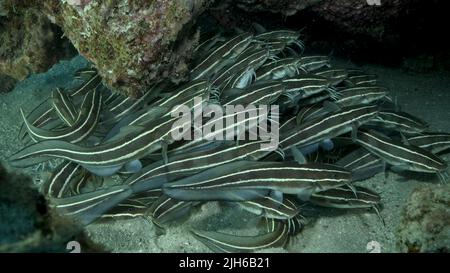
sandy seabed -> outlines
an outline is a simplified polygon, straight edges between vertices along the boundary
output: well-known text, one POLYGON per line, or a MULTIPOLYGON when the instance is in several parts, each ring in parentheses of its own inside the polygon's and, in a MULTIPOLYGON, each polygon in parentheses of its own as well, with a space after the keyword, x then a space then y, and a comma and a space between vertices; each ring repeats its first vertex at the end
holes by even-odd
MULTIPOLYGON (((421 183, 439 184, 436 176, 400 175, 390 172, 388 178, 381 174, 360 183, 380 193, 382 198, 383 207, 381 215, 385 222, 384 226, 375 213, 368 211, 348 211, 333 209, 310 209, 306 213, 313 216, 310 222, 298 236, 292 238, 286 248, 266 249, 262 252, 367 252, 368 242, 375 241, 380 244, 381 252, 396 252, 396 230, 398 226, 402 209, 410 193, 421 183)), ((159 235, 151 222, 142 218, 95 223, 87 226, 86 231, 93 240, 104 245, 114 252, 207 252, 211 251, 194 238, 188 231, 192 228, 197 228, 249 235, 257 233, 258 217, 254 215, 212 202, 198 207, 188 220, 182 224, 176 224, 169 227, 164 235, 159 235)), ((359 68, 379 76, 379 84, 389 88, 392 97, 396 97, 403 110, 419 117, 429 123, 433 131, 450 131, 450 73, 439 72, 426 74, 408 73, 400 69, 371 65, 366 65, 359 68)), ((17 137, 21 122, 20 106, 26 113, 48 97, 52 89, 56 87, 70 88, 76 84, 72 77, 74 71, 87 65, 86 60, 79 56, 67 61, 62 61, 45 73, 33 75, 18 84, 12 92, 0 94, 0 160, 4 161, 10 155, 22 147, 17 137)), ((354 64, 340 60, 335 60, 334 67, 356 67, 354 64)))

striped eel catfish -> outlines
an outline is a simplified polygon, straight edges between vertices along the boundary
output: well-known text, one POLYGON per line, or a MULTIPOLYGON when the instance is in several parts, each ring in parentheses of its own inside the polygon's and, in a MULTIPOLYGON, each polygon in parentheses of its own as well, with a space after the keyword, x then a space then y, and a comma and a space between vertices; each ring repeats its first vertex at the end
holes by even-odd
POLYGON ((237 201, 244 201, 256 199, 267 195, 271 191, 292 194, 298 194, 307 191, 313 191, 317 189, 326 189, 336 187, 347 184, 351 181, 351 175, 350 171, 333 165, 312 163, 304 164, 298 164, 294 162, 265 162, 243 161, 236 161, 225 164, 207 170, 192 176, 170 183, 164 184, 163 189, 164 193, 174 198, 182 200, 214 200, 237 201))
POLYGON ((101 215, 101 219, 125 219, 139 217, 145 217, 146 213, 149 209, 149 204, 144 203, 138 200, 132 199, 133 198, 128 198, 113 207, 105 213, 101 215))
POLYGON ((220 87, 226 86, 226 88, 241 87, 240 83, 242 77, 235 77, 235 75, 246 71, 251 69, 255 70, 265 62, 269 57, 269 52, 267 49, 250 47, 248 48, 253 50, 249 52, 245 51, 237 58, 236 62, 229 65, 220 70, 214 77, 211 83, 213 86, 220 87), (232 83, 228 82, 233 79, 232 83))
POLYGON ((269 196, 264 196, 264 197, 253 200, 238 202, 237 203, 241 208, 254 214, 268 218, 281 219, 289 219, 295 217, 300 211, 298 206, 293 202, 286 198, 281 202, 269 196))
POLYGON ((164 229, 164 225, 168 223, 173 221, 178 220, 183 217, 188 215, 193 207, 199 204, 199 202, 195 202, 179 200, 175 199, 163 194, 153 203, 147 212, 147 215, 150 215, 154 224, 161 229, 164 229))
POLYGON ((148 206, 139 202, 132 201, 127 200, 118 204, 113 208, 100 216, 102 220, 109 219, 126 219, 140 217, 145 217, 145 214, 148 209, 148 206))
POLYGON ((444 160, 424 149, 413 145, 407 145, 397 141, 395 141, 384 135, 373 130, 358 131, 356 142, 369 151, 383 159, 386 162, 401 170, 406 170, 429 173, 436 173, 442 181, 445 181, 444 177, 447 164, 444 160))
POLYGON ((300 37, 301 31, 283 30, 276 30, 272 31, 261 33, 255 36, 255 40, 264 42, 269 44, 269 47, 273 42, 278 41, 284 43, 286 47, 292 44, 296 44, 299 48, 303 50, 305 46, 304 46, 303 42, 299 39, 300 37))
POLYGON ((344 81, 347 86, 353 86, 364 85, 368 86, 372 85, 373 86, 377 84, 377 76, 372 74, 361 74, 357 75, 350 75, 344 81))
POLYGON ((204 80, 195 80, 183 85, 180 87, 174 90, 168 98, 163 98, 155 102, 154 105, 161 107, 165 107, 170 109, 180 104, 186 104, 186 102, 192 99, 196 96, 200 96, 205 93, 209 93, 210 89, 211 89, 211 85, 208 81, 204 80))
POLYGON ((206 150, 195 151, 174 156, 170 158, 168 164, 161 160, 145 167, 128 178, 124 183, 130 185, 135 193, 152 189, 159 188, 162 184, 179 179, 186 176, 198 173, 206 169, 210 168, 230 162, 240 160, 257 160, 269 153, 263 149, 265 141, 249 141, 247 142, 242 142, 237 145, 233 142, 224 143, 219 146, 214 146, 210 147, 206 150))
POLYGON ((283 51, 287 50, 288 47, 287 46, 285 41, 275 40, 273 40, 268 43, 267 42, 267 46, 271 55, 275 55, 283 54, 283 51))
POLYGON ((95 75, 96 73, 97 75, 97 69, 96 71, 95 67, 91 66, 92 67, 88 67, 77 70, 74 74, 74 78, 77 79, 82 80, 89 79, 95 75))
POLYGON ((218 34, 216 34, 211 37, 206 39, 199 44, 199 45, 195 47, 194 52, 197 58, 198 57, 207 53, 219 42, 224 42, 225 40, 226 39, 218 34))
POLYGON ((428 132, 421 135, 413 136, 408 138, 407 141, 410 145, 414 145, 430 151, 434 154, 441 153, 449 149, 450 149, 450 133, 428 133, 428 132))
POLYGON ((96 89, 86 95, 81 106, 81 109, 73 125, 60 130, 47 130, 36 127, 29 123, 21 108, 21 113, 27 128, 30 135, 35 141, 48 140, 63 140, 72 143, 77 143, 87 138, 96 127, 100 113, 102 101, 102 96, 99 90, 96 89))
POLYGON ((60 88, 56 88, 52 93, 51 101, 53 106, 53 107, 61 120, 68 126, 73 126, 77 119, 78 114, 71 100, 67 94, 62 90, 60 88))
POLYGON ((86 81, 80 86, 79 87, 72 90, 68 91, 69 96, 72 97, 80 96, 84 96, 90 91, 98 87, 102 82, 102 80, 99 74, 96 74, 86 81))
POLYGON ((118 200, 118 204, 113 206, 105 213, 100 218, 106 220, 117 219, 126 219, 140 217, 145 217, 149 215, 151 208, 156 201, 160 199, 163 194, 161 189, 155 189, 131 195, 123 201, 118 200))
POLYGON ((332 68, 325 68, 314 72, 315 75, 324 77, 331 81, 331 85, 335 86, 339 84, 343 81, 348 77, 348 72, 346 69, 332 68))
POLYGON ((300 58, 286 58, 278 60, 274 60, 263 65, 256 71, 256 81, 265 80, 275 80, 280 79, 291 76, 294 76, 299 73, 298 63, 300 62, 300 58))
MULTIPOLYGON (((240 109, 236 107, 232 113, 227 113, 226 110, 222 117, 204 119, 207 121, 203 121, 203 127, 198 129, 203 131, 202 137, 189 141, 178 147, 174 150, 178 151, 195 146, 205 141, 220 140, 227 140, 236 138, 239 140, 248 131, 252 129, 256 131, 256 127, 258 127, 259 123, 265 120, 269 120, 272 122, 276 122, 274 118, 270 117, 267 113, 263 113, 263 111, 258 111, 256 107, 247 111, 245 108, 240 109), (216 127, 217 122, 221 124, 221 127, 216 127), (204 129, 209 127, 210 131, 204 129)), ((262 130, 259 125, 258 129, 261 134, 262 130)))
POLYGON ((138 109, 142 108, 149 99, 154 98, 158 96, 158 93, 154 91, 150 91, 146 93, 143 96, 136 100, 126 107, 125 107, 119 111, 114 112, 114 117, 108 120, 104 121, 104 123, 116 122, 118 121, 129 113, 131 113, 137 110, 138 109))
POLYGON ((359 186, 354 186, 354 189, 344 187, 340 187, 323 191, 320 191, 313 193, 308 201, 314 204, 319 206, 335 208, 344 209, 350 209, 371 208, 375 209, 379 216, 378 206, 381 202, 381 198, 379 194, 369 189, 359 186))
POLYGON ((353 181, 357 181, 366 179, 371 177, 381 172, 385 172, 385 164, 382 159, 363 148, 359 148, 338 160, 335 164, 343 167, 347 169, 352 171, 352 177, 353 181))
POLYGON ((277 81, 268 81, 255 84, 243 90, 239 90, 239 94, 232 96, 225 97, 221 100, 222 106, 231 105, 247 105, 252 104, 254 105, 263 104, 267 105, 273 103, 285 90, 283 84, 277 81))
POLYGON ((387 97, 388 93, 386 88, 375 86, 358 86, 354 87, 350 87, 339 91, 342 97, 335 101, 335 103, 342 107, 347 106, 362 104, 369 104, 377 101, 387 97))
POLYGON ((291 95, 297 99, 305 98, 319 93, 323 91, 329 90, 331 82, 326 78, 312 74, 301 74, 293 77, 283 79, 282 82, 286 89, 285 94, 287 95, 291 95))
POLYGON ((331 87, 331 82, 327 79, 320 76, 313 75, 307 74, 301 74, 293 77, 282 80, 283 85, 285 86, 286 90, 277 102, 281 109, 295 108, 299 108, 299 101, 316 95, 326 91, 327 97, 335 100, 339 98, 340 94, 331 87))
POLYGON ((377 106, 369 105, 356 105, 358 106, 345 107, 338 111, 330 113, 329 115, 323 118, 319 117, 319 118, 312 119, 301 124, 289 132, 281 135, 280 140, 280 144, 285 151, 293 146, 301 147, 305 146, 346 133, 350 131, 355 131, 356 127, 376 117, 378 113, 377 106))
POLYGON ((283 221, 270 219, 270 221, 275 221, 273 230, 266 233, 254 236, 239 236, 228 234, 212 231, 191 230, 192 234, 201 242, 213 251, 218 252, 230 253, 235 252, 250 252, 272 247, 284 247, 288 241, 289 235, 288 225, 283 221))
POLYGON ((304 73, 308 73, 324 67, 330 67, 330 56, 316 55, 314 56, 305 56, 301 57, 298 63, 298 66, 300 70, 306 72, 304 73))
POLYGON ((63 141, 55 140, 47 140, 28 146, 10 157, 10 162, 13 167, 28 166, 47 160, 38 157, 51 156, 62 158, 76 162, 95 174, 102 176, 106 176, 114 174, 126 163, 142 157, 147 154, 160 150, 164 142, 167 143, 173 142, 171 135, 173 131, 179 130, 184 124, 177 124, 177 126, 172 126, 176 118, 168 117, 162 117, 162 118, 152 121, 146 123, 141 126, 129 126, 122 128, 120 133, 106 142, 96 146, 90 147, 81 146, 63 141))
POLYGON ((241 65, 239 70, 231 77, 229 79, 225 85, 223 86, 222 90, 226 90, 232 88, 243 88, 247 87, 253 83, 256 77, 255 71, 264 64, 267 59, 274 59, 274 56, 270 52, 270 50, 264 49, 265 51, 263 56, 262 53, 256 55, 252 55, 255 57, 248 64, 247 66, 241 65))
POLYGON ((384 110, 379 111, 379 119, 374 120, 370 121, 367 125, 371 126, 380 127, 386 129, 398 131, 408 134, 415 134, 425 132, 428 128, 428 124, 425 122, 411 115, 404 112, 400 112, 384 110))
POLYGON ((162 189, 160 188, 156 188, 158 189, 154 189, 146 191, 145 191, 138 193, 134 193, 130 198, 130 200, 138 201, 145 204, 151 204, 153 203, 163 195, 162 189))
POLYGON ((103 189, 93 191, 69 197, 61 198, 50 198, 49 202, 50 204, 50 208, 59 214, 70 218, 82 225, 87 225, 98 219, 103 214, 115 206, 122 201, 128 198, 132 193, 131 189, 126 185, 121 185, 117 186, 113 186, 103 189))
POLYGON ((74 184, 77 180, 75 178, 80 176, 83 171, 82 167, 78 164, 70 161, 66 161, 59 165, 50 178, 46 181, 44 183, 41 190, 46 197, 60 198, 69 196, 74 184))
POLYGON ((293 125, 294 124, 295 124, 299 125, 309 120, 319 118, 317 117, 322 117, 328 113, 329 113, 329 110, 325 107, 319 104, 313 104, 305 106, 296 114, 298 115, 294 117, 293 125))
POLYGON ((191 74, 192 80, 203 78, 214 73, 220 69, 225 64, 224 59, 231 59, 235 57, 241 53, 250 43, 252 41, 253 35, 249 33, 243 33, 237 35, 229 40, 224 42, 216 48, 212 50, 212 52, 208 54, 209 55, 191 69, 191 74))
POLYGON ((299 232, 303 230, 304 226, 308 223, 307 219, 300 214, 298 214, 292 218, 288 219, 286 222, 288 229, 288 233, 290 236, 294 236, 298 234, 299 232))
MULTIPOLYGON (((26 118, 32 125, 37 127, 41 127, 50 122, 58 117, 50 99, 46 99, 32 110, 26 117, 26 118)), ((27 128, 24 121, 20 129, 18 137, 23 142, 28 133, 27 128)))

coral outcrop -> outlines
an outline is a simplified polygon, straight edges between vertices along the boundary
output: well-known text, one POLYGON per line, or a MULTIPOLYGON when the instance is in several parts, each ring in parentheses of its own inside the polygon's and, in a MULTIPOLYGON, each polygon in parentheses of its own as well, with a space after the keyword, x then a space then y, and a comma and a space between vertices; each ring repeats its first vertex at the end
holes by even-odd
POLYGON ((95 65, 107 85, 112 88, 131 96, 139 96, 156 80, 163 78, 169 78, 176 82, 183 78, 188 70, 187 66, 198 38, 194 29, 191 29, 193 19, 207 7, 209 1, 205 0, 173 1, 168 0, 156 1, 138 1, 116 0, 107 1, 93 0, 91 1, 57 1, 45 1, 44 8, 45 13, 58 25, 63 29, 65 35, 70 39, 77 50, 95 65))
POLYGON ((18 80, 22 80, 30 74, 35 73, 44 72, 63 57, 71 54, 63 48, 67 45, 61 37, 61 33, 56 26, 51 23, 38 9, 17 1, 0 1, 0 75, 3 74, 18 80))
POLYGON ((398 229, 398 246, 402 252, 450 252, 450 185, 430 185, 428 186, 421 186, 412 193, 408 200, 403 213, 401 222, 398 229))

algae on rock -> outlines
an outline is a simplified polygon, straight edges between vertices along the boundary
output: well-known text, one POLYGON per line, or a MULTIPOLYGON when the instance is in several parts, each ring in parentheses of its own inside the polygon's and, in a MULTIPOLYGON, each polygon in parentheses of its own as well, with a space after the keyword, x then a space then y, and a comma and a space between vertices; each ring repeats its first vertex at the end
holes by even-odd
POLYGON ((59 1, 56 5, 53 1, 47 0, 44 5, 44 11, 56 24, 60 26, 78 51, 95 65, 104 81, 109 87, 131 96, 138 96, 144 93, 151 84, 162 78, 169 78, 175 82, 183 79, 188 71, 187 66, 194 46, 197 42, 198 36, 195 31, 190 29, 193 24, 192 19, 205 9, 209 1, 205 0, 173 1, 168 0, 154 1, 140 1, 116 0, 101 1, 97 0, 87 1, 59 1))
POLYGON ((37 73, 46 71, 63 57, 67 56, 68 52, 64 50, 64 40, 60 38, 61 34, 56 26, 51 23, 44 14, 35 8, 25 7, 18 5, 12 5, 10 2, 2 1, 0 7, 1 16, 0 17, 0 74, 7 75, 17 80, 22 80, 32 73, 37 73))
POLYGON ((410 196, 405 207, 398 230, 398 246, 402 252, 450 252, 450 185, 428 185, 418 187, 410 196))

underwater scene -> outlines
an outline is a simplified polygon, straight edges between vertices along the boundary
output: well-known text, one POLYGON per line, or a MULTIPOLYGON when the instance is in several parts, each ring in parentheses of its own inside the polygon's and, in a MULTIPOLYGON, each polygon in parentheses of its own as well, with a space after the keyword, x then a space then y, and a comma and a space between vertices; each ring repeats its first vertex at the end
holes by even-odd
POLYGON ((136 1, 64 0, 23 1, 0 0, 0 253, 34 252, 235 253, 448 253, 450 249, 450 108, 450 43, 444 41, 446 1, 402 0, 175 0, 136 1))

